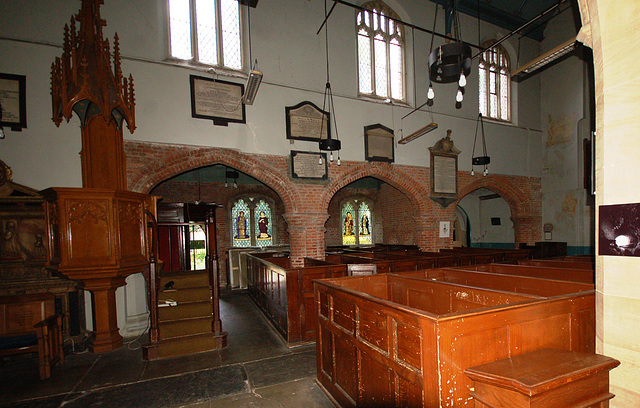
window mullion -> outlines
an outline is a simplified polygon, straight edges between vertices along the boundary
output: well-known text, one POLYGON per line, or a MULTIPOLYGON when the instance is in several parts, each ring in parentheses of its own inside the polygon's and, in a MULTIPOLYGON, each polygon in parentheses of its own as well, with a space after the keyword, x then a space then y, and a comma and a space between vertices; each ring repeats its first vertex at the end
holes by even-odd
POLYGON ((191 39, 193 54, 193 61, 197 62, 199 59, 198 38, 197 27, 197 21, 196 4, 195 4, 197 0, 190 0, 191 27, 191 39))
POLYGON ((224 42, 222 26, 222 10, 221 1, 217 0, 219 1, 215 1, 216 13, 216 21, 215 21, 217 40, 216 46, 216 50, 218 58, 218 65, 225 66, 225 59, 223 46, 224 42))

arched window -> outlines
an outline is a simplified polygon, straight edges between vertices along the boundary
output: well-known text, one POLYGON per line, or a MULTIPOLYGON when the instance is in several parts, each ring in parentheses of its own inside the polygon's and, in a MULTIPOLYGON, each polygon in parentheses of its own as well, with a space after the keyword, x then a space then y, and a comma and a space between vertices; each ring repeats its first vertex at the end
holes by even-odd
POLYGON ((352 199, 343 203, 341 212, 342 228, 342 241, 343 245, 373 244, 373 226, 371 208, 370 204, 362 200, 356 199, 352 199))
POLYGON ((239 0, 169 0, 169 15, 170 53, 172 58, 240 70, 243 66, 242 56, 241 25, 239 0))
POLYGON ((269 199, 253 196, 241 198, 235 201, 231 209, 231 232, 232 246, 237 247, 241 247, 258 246, 263 247, 273 245, 274 240, 273 211, 273 206, 269 199))
POLYGON ((381 98, 388 98, 401 101, 405 100, 404 48, 405 46, 403 26, 388 17, 400 19, 394 11, 381 1, 372 1, 361 5, 365 10, 357 11, 356 22, 358 52, 359 94, 381 98))
MULTIPOLYGON (((511 102, 510 87, 510 59, 506 50, 501 45, 497 45, 489 49, 486 49, 481 55, 479 59, 479 111, 483 116, 506 121, 510 121, 510 106, 511 102)), ((493 44, 496 40, 489 40, 480 45, 483 49, 493 44)))

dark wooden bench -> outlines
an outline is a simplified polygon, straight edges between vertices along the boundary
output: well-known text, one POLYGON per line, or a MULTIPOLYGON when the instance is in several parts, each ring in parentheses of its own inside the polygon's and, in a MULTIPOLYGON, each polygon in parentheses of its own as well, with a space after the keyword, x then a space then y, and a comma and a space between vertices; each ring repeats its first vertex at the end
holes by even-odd
POLYGON ((38 353, 39 360, 40 379, 50 378, 51 372, 51 367, 64 361, 64 356, 62 348, 62 321, 61 316, 55 314, 55 298, 53 294, 34 294, 30 295, 7 296, 0 297, 0 357, 28 353, 38 353))

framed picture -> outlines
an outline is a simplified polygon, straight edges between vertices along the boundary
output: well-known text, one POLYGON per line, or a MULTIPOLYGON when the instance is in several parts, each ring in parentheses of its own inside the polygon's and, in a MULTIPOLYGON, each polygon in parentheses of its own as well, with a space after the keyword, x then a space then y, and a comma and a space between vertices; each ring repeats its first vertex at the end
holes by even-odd
POLYGON ((226 126, 229 122, 240 123, 246 123, 245 106, 242 102, 242 98, 244 93, 244 85, 220 80, 190 75, 191 103, 192 113, 192 117, 196 118, 213 120, 214 124, 226 126))
POLYGON ((375 124, 364 127, 365 151, 365 160, 370 161, 394 162, 394 131, 380 124, 375 124))
POLYGON ((325 153, 295 151, 291 151, 291 176, 295 179, 318 180, 327 180, 328 174, 327 154, 325 153))
POLYGON ((625 204, 603 205, 599 206, 599 228, 598 251, 598 255, 628 256, 632 256, 636 257, 640 256, 640 203, 625 204))
POLYGON ((310 101, 305 101, 290 107, 285 107, 286 127, 287 139, 314 141, 318 142, 322 139, 331 138, 330 120, 330 116, 329 112, 323 111, 310 101))
POLYGON ((26 111, 26 76, 0 73, 0 105, 1 109, 0 120, 0 125, 8 127, 15 131, 19 131, 23 128, 27 128, 26 111))

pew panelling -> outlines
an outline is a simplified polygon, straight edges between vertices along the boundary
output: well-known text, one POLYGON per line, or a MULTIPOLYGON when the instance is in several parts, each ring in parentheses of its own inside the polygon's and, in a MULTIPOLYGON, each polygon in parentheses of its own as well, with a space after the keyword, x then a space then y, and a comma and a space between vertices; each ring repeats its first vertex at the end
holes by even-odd
MULTIPOLYGON (((537 296, 526 292, 514 293, 483 287, 473 287, 428 280, 438 275, 425 276, 422 270, 423 278, 412 278, 417 272, 315 281, 315 292, 318 317, 317 378, 322 387, 343 407, 371 406, 442 407, 471 407, 469 392, 473 382, 462 373, 466 368, 548 347, 575 351, 592 352, 595 340, 594 321, 595 294, 582 284, 494 274, 495 279, 529 281, 529 286, 538 286, 540 292, 559 284, 552 297, 537 296)), ((441 271, 440 276, 456 274, 461 271, 441 271)), ((475 273, 462 270, 462 275, 475 273)))

